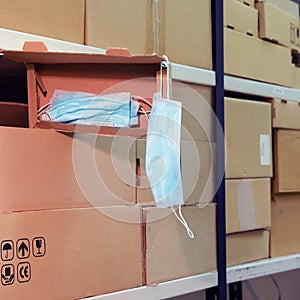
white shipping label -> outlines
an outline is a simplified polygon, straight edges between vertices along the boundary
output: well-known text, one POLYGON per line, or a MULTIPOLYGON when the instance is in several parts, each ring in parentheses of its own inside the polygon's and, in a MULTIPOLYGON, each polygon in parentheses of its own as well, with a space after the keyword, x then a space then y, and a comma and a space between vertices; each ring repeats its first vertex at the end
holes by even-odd
POLYGON ((260 164, 263 165, 270 165, 271 161, 270 143, 270 135, 261 134, 260 137, 260 164))

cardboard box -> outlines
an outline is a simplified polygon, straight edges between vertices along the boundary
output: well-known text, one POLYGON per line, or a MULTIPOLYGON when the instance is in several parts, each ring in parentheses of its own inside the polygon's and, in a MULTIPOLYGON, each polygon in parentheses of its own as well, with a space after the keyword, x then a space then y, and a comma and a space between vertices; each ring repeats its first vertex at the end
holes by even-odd
POLYGON ((84 43, 84 28, 85 0, 63 0, 65 1, 55 0, 42 1, 36 0, 19 0, 17 1, 1 0, 0 23, 0 27, 23 32, 59 39, 82 44, 84 43))
POLYGON ((114 1, 106 0, 86 0, 86 37, 85 44, 102 48, 113 47, 126 47, 134 54, 156 53, 168 55, 169 59, 173 62, 199 67, 212 70, 211 5, 210 0, 190 0, 183 2, 179 0, 166 1, 134 0, 125 1, 121 0, 114 1))
POLYGON ((288 130, 280 129, 274 131, 274 167, 273 190, 275 192, 296 192, 300 191, 300 164, 299 160, 300 150, 300 130, 288 130))
POLYGON ((159 88, 157 74, 160 70, 160 65, 163 60, 161 57, 155 55, 139 56, 130 56, 129 52, 123 49, 111 49, 105 54, 69 53, 48 52, 44 50, 40 49, 44 44, 27 43, 24 51, 3 51, 5 59, 26 63, 27 71, 28 102, 29 112, 29 127, 37 127, 60 130, 66 132, 85 132, 98 134, 99 133, 110 135, 127 135, 142 136, 146 131, 147 120, 145 116, 140 118, 140 127, 134 128, 123 128, 69 124, 42 121, 38 119, 38 110, 49 102, 55 90, 79 91, 98 94, 103 93, 108 93, 129 92, 133 95, 144 97, 152 101, 152 96, 159 88))
POLYGON ((240 232, 258 229, 263 229, 271 227, 271 206, 270 183, 270 178, 260 178, 258 179, 251 179, 229 180, 225 180, 226 188, 226 234, 240 232))
POLYGON ((298 102, 294 101, 283 100, 277 99, 272 99, 268 101, 268 102, 272 104, 272 124, 273 128, 295 129, 300 129, 300 106, 298 102))
POLYGON ((205 273, 216 269, 216 259, 215 204, 208 204, 205 208, 191 207, 183 207, 182 212, 188 224, 191 228, 196 238, 191 239, 182 225, 176 218, 170 209, 147 208, 143 208, 144 229, 146 233, 144 243, 145 272, 144 283, 150 285, 174 279, 205 273), (167 217, 161 218, 162 214, 167 217), (151 221, 158 219, 155 223, 151 221))
POLYGON ((294 17, 299 19, 299 4, 293 1, 289 0, 255 0, 256 3, 261 3, 259 2, 268 3, 274 5, 283 11, 294 17))
POLYGON ((300 68, 295 66, 292 71, 293 71, 293 88, 300 89, 300 68))
POLYGON ((258 35, 258 11, 252 7, 244 5, 243 3, 236 0, 226 0, 224 3, 224 27, 227 27, 249 35, 257 37, 258 35))
MULTIPOLYGON (((212 201, 215 193, 214 158, 214 145, 207 142, 187 141, 181 141, 181 170, 182 174, 183 193, 185 204, 191 204, 200 203, 205 204, 212 201)), ((136 152, 137 154, 138 175, 137 182, 137 203, 142 204, 155 205, 155 201, 151 189, 145 170, 146 139, 138 139, 136 152)))
POLYGON ((224 34, 225 44, 224 53, 225 57, 224 61, 225 65, 225 74, 230 75, 276 84, 291 87, 293 84, 291 57, 290 49, 253 37, 248 36, 239 32, 224 27, 224 34), (275 60, 277 64, 273 64, 275 60))
POLYGON ((299 50, 300 42, 300 38, 299 33, 300 27, 299 18, 293 16, 284 11, 271 3, 265 2, 256 3, 256 7, 259 13, 259 37, 279 44, 283 45, 292 49, 299 50))
POLYGON ((266 258, 270 257, 269 256, 269 248, 270 232, 266 230, 254 230, 256 231, 251 231, 227 235, 227 266, 237 265, 266 258))
POLYGON ((288 194, 274 194, 272 197, 272 208, 271 212, 272 216, 272 223, 270 245, 270 256, 273 257, 292 254, 300 252, 300 242, 299 231, 300 221, 299 217, 300 211, 300 194, 292 193, 294 194, 288 194))
POLYGON ((225 175, 227 179, 247 178, 272 177, 272 152, 271 129, 271 105, 266 103, 229 98, 225 98, 225 156, 226 158, 225 175))
POLYGON ((39 299, 43 298, 52 299, 77 299, 142 286, 141 228, 139 223, 140 217, 140 209, 136 207, 108 207, 99 209, 75 209, 38 211, 7 213, 0 213, 0 225, 7 230, 1 232, 1 254, 2 258, 1 271, 1 280, 0 299, 39 299), (126 223, 110 216, 125 215, 138 223, 126 223))
POLYGON ((127 137, 121 137, 97 136, 85 134, 78 134, 74 137, 51 130, 0 127, 0 153, 1 161, 0 175, 1 205, 0 211, 15 211, 66 208, 74 208, 109 205, 133 205, 135 201, 135 150, 135 138, 127 137))
POLYGON ((242 3, 247 6, 253 7, 253 9, 255 4, 255 0, 237 0, 237 1, 242 3))

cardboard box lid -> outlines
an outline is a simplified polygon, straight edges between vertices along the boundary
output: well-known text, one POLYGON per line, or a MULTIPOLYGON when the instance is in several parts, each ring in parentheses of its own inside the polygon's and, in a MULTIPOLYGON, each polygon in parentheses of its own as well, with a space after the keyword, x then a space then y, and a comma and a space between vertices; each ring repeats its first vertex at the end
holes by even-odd
POLYGON ((263 229, 271 227, 271 201, 270 178, 258 178, 254 179, 226 180, 226 233, 232 233, 252 230, 259 229, 263 229))
POLYGON ((273 192, 300 192, 300 162, 299 158, 300 154, 300 130, 291 130, 279 129, 274 131, 274 164, 275 166, 273 182, 273 192))
POLYGON ((112 50, 108 49, 106 54, 77 53, 59 52, 32 51, 17 51, 1 50, 5 58, 11 60, 18 62, 30 63, 39 64, 69 64, 73 63, 80 64, 95 64, 99 63, 104 64, 156 64, 161 63, 164 59, 157 55, 150 55, 132 56, 128 50, 120 49, 114 49, 112 50))

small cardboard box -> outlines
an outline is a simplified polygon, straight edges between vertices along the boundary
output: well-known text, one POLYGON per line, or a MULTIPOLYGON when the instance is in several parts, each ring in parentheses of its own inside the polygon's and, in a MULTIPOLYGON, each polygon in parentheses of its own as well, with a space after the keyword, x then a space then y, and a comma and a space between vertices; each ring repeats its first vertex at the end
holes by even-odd
POLYGON ((300 129, 300 106, 298 102, 294 101, 276 99, 272 99, 268 101, 268 102, 272 104, 272 124, 273 128, 294 129, 300 129))
POLYGON ((299 160, 300 150, 300 130, 288 130, 280 129, 278 130, 274 130, 274 169, 273 188, 273 192, 296 192, 300 191, 300 164, 299 160))
POLYGON ((1 278, 0 299, 39 299, 43 298, 50 299, 78 299, 126 289, 142 286, 142 259, 141 246, 140 207, 108 207, 97 210, 93 208, 83 209, 49 210, 9 213, 0 213, 0 220, 1 228, 7 228, 1 231, 1 278), (136 222, 131 223, 123 222, 115 216, 126 216, 136 222))
POLYGON ((0 154, 1 162, 0 175, 1 205, 0 211, 14 211, 48 209, 69 208, 74 208, 109 205, 133 205, 135 201, 135 159, 136 155, 135 148, 135 138, 118 136, 114 137, 106 136, 83 134, 72 135, 60 133, 52 130, 0 127, 0 154))
POLYGON ((179 0, 166 1, 134 0, 122 1, 124 0, 86 0, 86 37, 85 44, 102 48, 113 47, 126 47, 134 54, 156 53, 161 54, 166 54, 172 62, 189 65, 208 69, 212 69, 212 44, 211 21, 211 0, 187 0, 183 2, 179 0))
POLYGON ((225 185, 226 183, 226 234, 253 230, 271 228, 271 206, 270 183, 270 178, 259 178, 257 179, 226 180, 225 185))
POLYGON ((271 238, 270 243, 270 253, 271 257, 274 257, 291 254, 298 253, 300 252, 300 241, 299 232, 300 220, 299 216, 300 212, 300 194, 292 193, 293 194, 283 194, 274 194, 272 197, 272 207, 271 211, 272 219, 271 238))
POLYGON ((285 46, 292 49, 296 50, 300 50, 300 38, 299 33, 300 27, 299 18, 293 16, 284 11, 271 3, 267 2, 255 3, 259 13, 259 37, 285 46))
POLYGON ((225 74, 232 75, 255 80, 291 87, 293 84, 291 57, 290 49, 253 37, 248 36, 239 32, 224 27, 224 37, 225 41, 224 52, 225 74))
POLYGON ((271 122, 271 105, 266 103, 229 98, 225 98, 225 157, 226 155, 225 175, 227 179, 249 178, 272 177, 272 157, 271 122))
POLYGON ((247 6, 240 2, 236 0, 226 0, 224 3, 224 27, 227 27, 249 35, 257 37, 258 35, 258 11, 251 6, 247 6))
POLYGON ((59 39, 82 44, 84 43, 85 0, 66 0, 62 1, 58 0, 50 0, 46 1, 34 0, 19 0, 17 1, 1 0, 0 23, 0 27, 23 32, 59 39))
POLYGON ((232 266, 241 264, 262 259, 269 257, 269 248, 270 232, 267 230, 255 230, 253 231, 244 232, 227 235, 227 266, 232 266))
POLYGON ((186 230, 176 218, 170 209, 147 208, 143 208, 144 236, 144 271, 145 269, 143 282, 148 285, 156 284, 162 282, 174 279, 205 273, 216 269, 216 229, 215 225, 216 219, 215 204, 209 204, 203 208, 195 206, 182 207, 182 212, 187 222, 196 237, 192 240, 188 235, 186 230), (164 218, 160 217, 165 214, 164 218))
MULTIPOLYGON (((206 142, 189 141, 183 140, 181 143, 181 170, 183 189, 183 195, 185 204, 193 204, 201 202, 203 204, 210 202, 213 200, 215 192, 214 161, 214 144, 206 142)), ((149 182, 146 174, 145 167, 146 143, 146 139, 138 139, 136 152, 137 154, 138 175, 137 186, 137 195, 136 193, 137 203, 146 205, 154 205, 155 203, 149 182)))
POLYGON ((294 17, 299 19, 299 4, 294 1, 288 0, 255 0, 256 3, 269 3, 277 7, 283 11, 294 17))

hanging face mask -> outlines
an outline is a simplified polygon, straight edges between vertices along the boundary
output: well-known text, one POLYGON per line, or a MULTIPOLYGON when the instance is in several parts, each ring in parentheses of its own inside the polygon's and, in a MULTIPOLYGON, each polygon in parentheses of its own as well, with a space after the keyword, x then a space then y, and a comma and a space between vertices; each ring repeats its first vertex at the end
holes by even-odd
POLYGON ((41 113, 42 120, 73 124, 102 126, 119 127, 129 127, 138 124, 138 118, 139 102, 131 99, 131 94, 126 92, 122 93, 106 94, 92 94, 80 92, 71 92, 56 90, 55 91, 50 101, 50 105, 48 110, 41 113))
POLYGON ((146 173, 149 180, 154 198, 158 207, 170 207, 183 204, 183 196, 180 163, 180 150, 181 120, 182 108, 180 102, 162 99, 158 93, 153 96, 153 104, 148 124, 146 148, 146 173))

